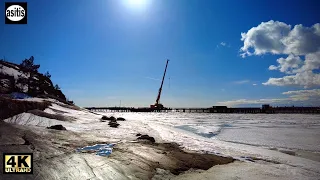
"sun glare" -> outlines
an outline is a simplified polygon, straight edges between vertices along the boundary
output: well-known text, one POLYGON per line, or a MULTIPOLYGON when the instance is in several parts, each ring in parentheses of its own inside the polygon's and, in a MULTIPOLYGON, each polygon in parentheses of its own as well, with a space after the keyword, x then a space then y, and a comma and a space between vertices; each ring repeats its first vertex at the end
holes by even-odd
POLYGON ((131 8, 137 9, 141 9, 145 8, 148 4, 150 0, 125 0, 126 5, 131 8))
POLYGON ((128 3, 133 6, 141 6, 145 4, 146 2, 146 0, 128 0, 128 3))

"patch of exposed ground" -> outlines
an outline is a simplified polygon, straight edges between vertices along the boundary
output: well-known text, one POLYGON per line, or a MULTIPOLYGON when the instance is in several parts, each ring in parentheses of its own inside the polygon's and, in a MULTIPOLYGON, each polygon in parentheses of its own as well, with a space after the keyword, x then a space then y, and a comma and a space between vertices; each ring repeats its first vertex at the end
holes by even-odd
POLYGON ((9 98, 1 97, 0 98, 0 120, 2 120, 27 111, 36 109, 40 110, 44 110, 45 109, 51 105, 51 102, 44 101, 42 102, 24 101, 14 100, 9 98))

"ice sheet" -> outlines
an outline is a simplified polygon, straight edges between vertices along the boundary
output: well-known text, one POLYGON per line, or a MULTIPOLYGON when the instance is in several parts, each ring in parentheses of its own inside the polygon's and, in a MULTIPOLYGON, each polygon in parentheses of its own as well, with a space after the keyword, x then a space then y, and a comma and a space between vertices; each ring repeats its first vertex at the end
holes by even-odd
MULTIPOLYGON (((154 137, 157 142, 176 142, 186 149, 207 153, 213 153, 225 156, 230 156, 250 163, 253 158, 260 158, 261 160, 272 164, 277 163, 287 167, 294 167, 294 168, 320 175, 320 162, 279 152, 276 149, 298 150, 311 151, 315 153, 320 153, 319 141, 320 125, 320 115, 294 114, 217 114, 195 113, 98 113, 102 115, 92 114, 86 110, 75 110, 64 107, 58 104, 53 103, 45 112, 52 113, 56 113, 75 118, 75 122, 66 122, 35 116, 28 113, 23 113, 20 124, 36 126, 46 126, 58 124, 62 124, 68 130, 87 133, 94 137, 102 137, 117 141, 127 141, 136 140, 136 133, 147 134, 154 137), (100 122, 101 115, 120 117, 124 117, 127 121, 121 121, 119 128, 111 128, 104 122, 100 122), (215 136, 208 136, 204 134, 215 134, 215 136), (33 121, 28 120, 32 115, 33 121)), ((10 118, 6 120, 8 122, 10 118)))

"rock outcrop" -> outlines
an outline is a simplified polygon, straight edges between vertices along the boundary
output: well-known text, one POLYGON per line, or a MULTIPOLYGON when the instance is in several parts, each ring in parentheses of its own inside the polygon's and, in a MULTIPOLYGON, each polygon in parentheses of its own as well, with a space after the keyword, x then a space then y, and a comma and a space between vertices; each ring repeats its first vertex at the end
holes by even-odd
MULTIPOLYGON (((43 96, 47 96, 53 98, 59 98, 59 100, 66 101, 66 97, 59 88, 55 87, 50 79, 50 76, 40 73, 36 70, 29 69, 21 65, 16 64, 6 61, 0 60, 0 94, 10 94, 14 92, 23 93, 33 97, 43 96)), ((39 66, 38 64, 33 66, 39 66)))

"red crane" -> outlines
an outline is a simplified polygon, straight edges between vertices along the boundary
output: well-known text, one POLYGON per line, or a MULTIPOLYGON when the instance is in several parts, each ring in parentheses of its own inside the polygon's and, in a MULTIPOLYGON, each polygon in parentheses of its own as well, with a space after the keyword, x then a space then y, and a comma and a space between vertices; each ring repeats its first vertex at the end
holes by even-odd
POLYGON ((166 73, 169 60, 167 60, 164 73, 162 80, 161 85, 159 89, 158 95, 156 101, 157 102, 153 105, 150 105, 150 108, 163 109, 163 106, 160 102, 159 104, 160 100, 161 94, 164 80, 165 78, 166 73))

